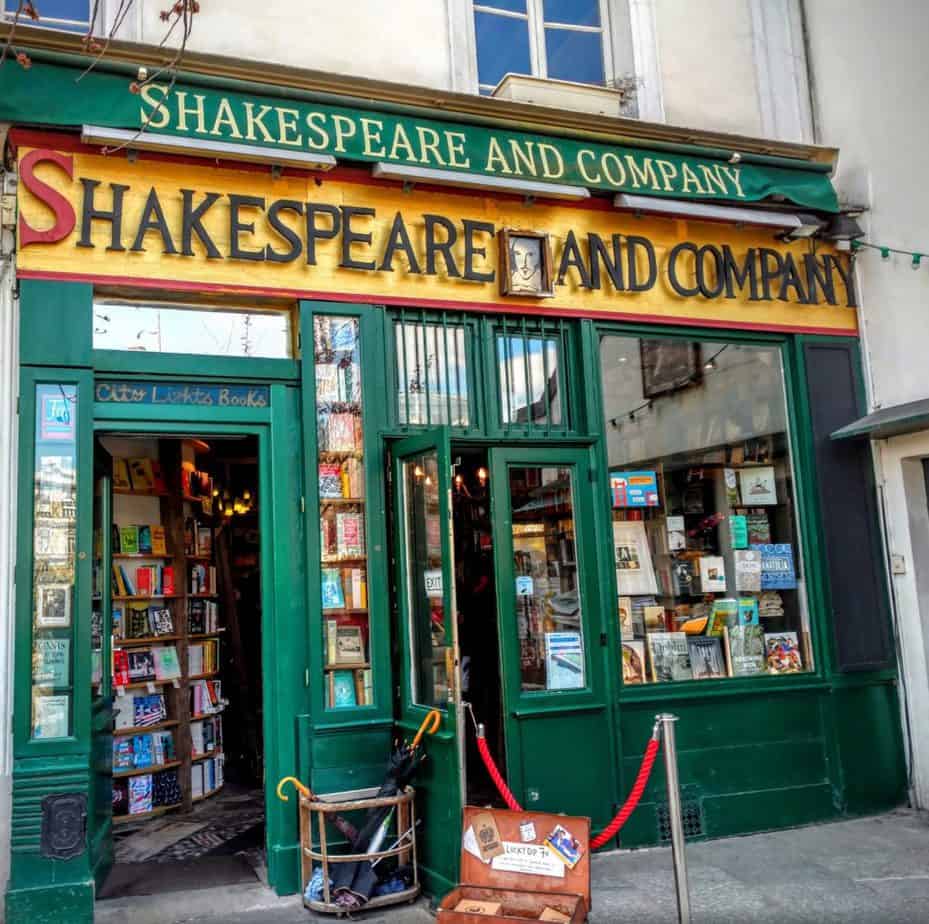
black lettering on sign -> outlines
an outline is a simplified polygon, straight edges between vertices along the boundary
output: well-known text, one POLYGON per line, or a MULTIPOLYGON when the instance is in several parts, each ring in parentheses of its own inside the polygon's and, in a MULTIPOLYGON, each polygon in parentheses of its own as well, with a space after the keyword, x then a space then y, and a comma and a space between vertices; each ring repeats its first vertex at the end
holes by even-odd
POLYGON ((373 218, 376 214, 373 208, 342 206, 342 242, 340 267, 353 269, 368 270, 374 270, 376 266, 375 260, 357 260, 352 257, 351 249, 353 244, 363 244, 370 247, 373 237, 372 232, 363 233, 355 231, 352 227, 352 218, 368 217, 373 218))
POLYGON ((453 222, 443 216, 431 214, 424 214, 426 262, 426 275, 437 275, 436 262, 436 255, 441 255, 445 265, 445 275, 450 278, 460 278, 460 273, 452 251, 457 239, 457 230, 453 222), (437 240, 435 232, 437 227, 441 227, 445 234, 445 240, 437 240))
POLYGON ((651 241, 643 237, 630 235, 626 237, 628 287, 630 291, 647 291, 654 287, 658 273, 657 262, 654 247, 651 241), (645 255, 648 271, 646 278, 640 281, 638 277, 638 262, 636 250, 641 250, 645 255))
POLYGON ((465 266, 464 279, 480 282, 493 282, 495 278, 495 271, 485 272, 479 272, 474 265, 475 257, 486 258, 486 248, 476 246, 474 234, 486 234, 491 236, 495 235, 495 226, 491 223, 475 221, 464 219, 462 223, 465 241, 465 266))
POLYGON ((336 206, 325 204, 306 203, 306 265, 317 265, 316 246, 316 240, 332 240, 340 233, 342 223, 340 211, 336 206), (330 226, 326 228, 317 226, 316 214, 329 216, 330 226))
POLYGON ((382 271, 393 272, 393 258, 397 250, 402 250, 405 255, 409 265, 409 272, 417 274, 421 273, 420 267, 401 213, 397 211, 389 233, 381 264, 378 269, 382 271))
POLYGON ((683 297, 693 297, 700 293, 700 285, 687 286, 682 282, 679 274, 686 269, 679 265, 679 260, 682 253, 686 253, 692 256, 694 263, 693 269, 686 268, 689 277, 696 277, 697 246, 689 242, 683 242, 674 246, 669 253, 668 260, 668 280, 674 292, 683 297))
POLYGON ((124 194, 130 187, 126 185, 110 183, 112 194, 112 208, 108 210, 95 207, 95 190, 101 185, 100 181, 84 178, 80 179, 83 189, 83 204, 81 220, 81 235, 76 246, 94 248, 92 237, 92 221, 105 221, 110 223, 111 233, 111 243, 106 249, 110 251, 125 251, 121 238, 122 230, 122 215, 124 194))
POLYGON ((144 242, 145 236, 149 231, 156 231, 161 235, 163 253, 172 254, 178 253, 171 236, 169 228, 155 188, 152 187, 147 198, 138 227, 136 236, 130 250, 134 252, 145 252, 144 242))
POLYGON ((193 236, 196 235, 201 244, 206 248, 207 257, 211 259, 223 259, 223 255, 216 246, 204 227, 202 221, 205 214, 221 197, 220 193, 206 192, 200 204, 194 207, 193 203, 194 191, 189 189, 182 189, 182 255, 187 256, 195 256, 192 247, 193 236))
POLYGON ((265 249, 265 259, 271 262, 282 263, 291 262, 300 256, 303 245, 302 241, 298 234, 281 219, 280 212, 291 211, 299 216, 303 216, 303 204, 295 200, 276 200, 270 206, 268 212, 268 221, 273 230, 290 245, 286 251, 277 251, 268 244, 265 249))
POLYGON ((248 250, 241 246, 239 236, 242 232, 254 235, 255 231, 255 222, 245 222, 240 219, 240 209, 247 208, 265 208, 265 201, 263 197, 236 194, 229 194, 230 257, 238 259, 260 262, 265 260, 265 249, 260 247, 256 250, 248 250))

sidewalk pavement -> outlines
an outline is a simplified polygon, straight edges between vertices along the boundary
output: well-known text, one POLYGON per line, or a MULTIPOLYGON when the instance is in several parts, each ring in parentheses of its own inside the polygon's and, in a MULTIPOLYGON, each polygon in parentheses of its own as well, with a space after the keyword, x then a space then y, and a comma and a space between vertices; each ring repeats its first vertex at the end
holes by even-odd
MULTIPOLYGON (((852 922, 864 924, 922 924, 929 921, 929 813, 901 810, 875 817, 743 837, 695 843, 687 846, 693 924, 809 922, 852 922)), ((305 912, 297 898, 277 899, 266 889, 249 886, 238 892, 236 887, 181 893, 119 907, 119 901, 98 904, 97 924, 148 924, 150 909, 153 924, 312 924, 335 919, 305 912)), ((674 924, 677 920, 670 849, 658 848, 636 851, 620 851, 596 856, 592 866, 593 907, 590 924, 614 924, 627 921, 637 924, 674 924)), ((425 901, 415 906, 400 907, 353 918, 365 924, 432 924, 434 920, 425 901)))

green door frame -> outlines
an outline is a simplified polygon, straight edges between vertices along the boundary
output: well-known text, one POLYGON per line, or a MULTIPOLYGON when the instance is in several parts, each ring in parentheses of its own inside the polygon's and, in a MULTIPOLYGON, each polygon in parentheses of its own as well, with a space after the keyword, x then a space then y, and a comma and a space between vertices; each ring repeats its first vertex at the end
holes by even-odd
POLYGON ((269 882, 281 895, 300 889, 298 832, 295 812, 275 798, 276 781, 295 772, 297 765, 296 717, 307 712, 307 644, 296 644, 306 633, 300 503, 304 490, 299 454, 292 450, 300 445, 298 388, 272 384, 270 409, 203 409, 183 407, 122 406, 98 405, 93 427, 96 434, 112 432, 166 436, 192 434, 200 436, 245 435, 257 437, 259 450, 259 513, 262 613, 262 655, 264 722, 266 835, 269 882), (287 639, 287 645, 274 644, 276 639, 287 639))

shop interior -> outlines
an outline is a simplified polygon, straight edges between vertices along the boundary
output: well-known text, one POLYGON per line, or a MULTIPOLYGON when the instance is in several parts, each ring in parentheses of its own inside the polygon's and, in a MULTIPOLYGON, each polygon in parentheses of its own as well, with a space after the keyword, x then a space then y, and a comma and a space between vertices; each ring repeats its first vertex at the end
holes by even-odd
POLYGON ((114 708, 112 767, 114 866, 98 897, 115 898, 266 879, 261 638, 262 617, 257 439, 245 436, 176 437, 111 434, 100 437, 97 466, 112 466, 112 517, 105 524, 99 496, 95 499, 94 683, 99 690, 104 669, 111 671, 114 708), (113 657, 104 667, 102 594, 110 589, 113 657), (104 574, 103 530, 110 532, 111 574, 104 574))

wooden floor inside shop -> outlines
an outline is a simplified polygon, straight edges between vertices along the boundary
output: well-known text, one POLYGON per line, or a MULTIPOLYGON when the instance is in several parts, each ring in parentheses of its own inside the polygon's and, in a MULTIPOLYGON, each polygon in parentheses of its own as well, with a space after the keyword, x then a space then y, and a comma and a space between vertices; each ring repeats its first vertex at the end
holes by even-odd
POLYGON ((114 837, 115 865, 98 897, 102 899, 156 895, 160 893, 260 881, 267 882, 264 847, 265 833, 264 795, 261 790, 250 789, 227 782, 223 791, 212 799, 196 804, 190 812, 182 815, 176 813, 141 823, 133 830, 131 824, 119 827, 114 837))

